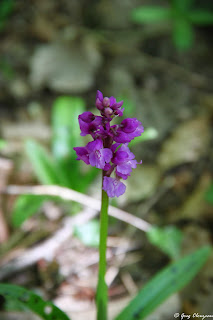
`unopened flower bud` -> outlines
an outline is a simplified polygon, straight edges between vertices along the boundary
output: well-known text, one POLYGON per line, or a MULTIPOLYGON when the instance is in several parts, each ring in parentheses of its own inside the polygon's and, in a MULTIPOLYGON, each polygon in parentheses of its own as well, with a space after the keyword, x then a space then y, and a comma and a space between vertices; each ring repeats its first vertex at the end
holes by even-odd
POLYGON ((110 99, 107 97, 106 96, 103 100, 103 106, 105 107, 109 107, 110 105, 110 99))
POLYGON ((107 107, 106 109, 105 107, 104 114, 107 118, 111 116, 113 114, 113 110, 111 108, 107 107))

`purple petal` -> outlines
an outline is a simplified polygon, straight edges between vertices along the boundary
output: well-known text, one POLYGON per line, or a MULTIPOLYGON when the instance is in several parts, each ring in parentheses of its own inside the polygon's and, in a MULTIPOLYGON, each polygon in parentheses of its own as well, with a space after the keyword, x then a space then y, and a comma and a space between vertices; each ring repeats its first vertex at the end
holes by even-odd
POLYGON ((131 164, 129 163, 123 163, 119 165, 117 165, 117 171, 123 174, 129 174, 132 170, 131 164))
POLYGON ((114 141, 118 142, 119 143, 125 143, 130 142, 133 138, 131 136, 124 132, 120 131, 119 133, 118 131, 114 137, 114 141))
POLYGON ((86 148, 87 147, 77 147, 73 148, 75 151, 77 155, 77 160, 83 160, 88 166, 89 162, 89 159, 88 152, 86 148))
POLYGON ((101 91, 97 90, 96 99, 99 99, 102 103, 103 99, 103 95, 101 91))
POLYGON ((132 153, 127 145, 128 144, 123 144, 119 150, 122 151, 126 152, 128 155, 128 159, 130 160, 135 158, 135 155, 132 153))
POLYGON ((119 116, 123 116, 123 114, 124 108, 120 109, 118 109, 114 111, 114 114, 119 116))
POLYGON ((116 104, 116 99, 112 96, 108 99, 110 99, 110 106, 114 106, 112 105, 116 104))
POLYGON ((127 118, 122 121, 120 126, 122 131, 126 132, 124 133, 129 133, 134 132, 139 125, 140 124, 142 124, 135 118, 127 118))
POLYGON ((96 151, 94 150, 99 150, 103 148, 103 141, 101 139, 97 139, 93 141, 88 143, 87 146, 86 146, 89 152, 90 153, 96 151))
POLYGON ((131 175, 129 174, 123 174, 119 172, 116 170, 116 175, 125 180, 127 180, 127 178, 131 175))
POLYGON ((103 148, 101 152, 105 162, 108 163, 110 162, 113 155, 111 150, 107 148, 103 148))
POLYGON ((80 119, 85 122, 89 123, 93 121, 95 119, 95 115, 91 112, 87 111, 85 112, 80 115, 79 115, 78 119, 80 119))
POLYGON ((107 171, 111 169, 111 165, 108 163, 106 163, 103 169, 105 171, 107 171))
POLYGON ((115 156, 112 161, 113 163, 118 164, 123 162, 127 160, 128 160, 128 153, 124 151, 121 150, 122 147, 120 148, 116 151, 115 156))

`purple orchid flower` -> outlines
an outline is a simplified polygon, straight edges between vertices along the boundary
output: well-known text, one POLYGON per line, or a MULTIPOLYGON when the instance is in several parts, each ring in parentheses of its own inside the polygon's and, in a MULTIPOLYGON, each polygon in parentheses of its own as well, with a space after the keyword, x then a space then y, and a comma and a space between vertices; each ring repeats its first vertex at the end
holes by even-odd
POLYGON ((94 139, 95 137, 95 135, 97 131, 98 131, 102 124, 102 117, 100 116, 95 116, 93 113, 89 112, 84 112, 83 114, 79 115, 78 120, 79 120, 79 124, 81 131, 81 136, 85 136, 89 134, 91 134, 94 139))
POLYGON ((140 121, 139 121, 135 118, 126 118, 128 119, 124 119, 119 126, 114 126, 115 130, 115 134, 114 139, 115 141, 121 143, 125 143, 129 142, 135 138, 136 137, 140 136, 144 131, 144 129, 140 121))
MULTIPOLYGON (((88 143, 85 147, 77 147, 73 148, 76 152, 78 157, 77 160, 83 160, 86 164, 90 164, 91 166, 96 167, 100 169, 104 169, 106 164, 109 164, 113 155, 111 150, 108 148, 103 148, 103 141, 100 139, 98 139, 88 143)), ((107 171, 109 168, 109 166, 106 166, 107 171)))
POLYGON ((134 160, 135 156, 129 149, 127 145, 125 144, 124 144, 116 151, 112 160, 112 163, 116 164, 116 175, 126 180, 132 171, 132 168, 136 168, 137 166, 137 164, 141 164, 142 162, 143 161, 137 162, 138 161, 134 160))

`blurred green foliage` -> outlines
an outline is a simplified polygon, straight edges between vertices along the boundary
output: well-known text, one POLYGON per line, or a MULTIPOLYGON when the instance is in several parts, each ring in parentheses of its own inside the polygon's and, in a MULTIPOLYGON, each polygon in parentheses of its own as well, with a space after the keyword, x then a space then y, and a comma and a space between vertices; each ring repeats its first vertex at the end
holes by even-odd
POLYGON ((126 320, 143 319, 147 317, 154 309, 164 301, 172 294, 183 288, 197 273, 204 264, 208 258, 211 252, 211 247, 203 247, 170 265, 161 271, 148 282, 136 296, 127 306, 114 320, 126 320))
MULTIPOLYGON (((115 320, 125 320, 144 319, 148 315, 155 310, 155 308, 168 298, 172 294, 181 289, 188 283, 189 283, 202 267, 208 258, 211 252, 211 248, 206 246, 186 256, 172 264, 166 267, 162 270, 147 283, 120 314, 116 316, 115 320)), ((44 300, 33 292, 25 289, 21 287, 9 284, 0 284, 0 294, 8 301, 13 301, 17 303, 13 305, 19 308, 20 304, 37 314, 44 320, 58 319, 63 320, 72 320, 66 314, 50 302, 44 300)))
MULTIPOLYGON (((45 185, 56 185, 69 188, 84 193, 95 178, 99 172, 96 168, 90 166, 86 166, 84 172, 82 169, 82 163, 76 160, 76 154, 72 147, 84 145, 85 141, 81 135, 77 116, 85 111, 85 103, 83 99, 76 97, 63 96, 56 99, 53 105, 51 117, 52 138, 51 143, 51 149, 49 153, 47 149, 37 142, 32 140, 27 140, 25 144, 25 151, 29 158, 39 182, 45 185)), ((38 212, 44 201, 50 199, 50 197, 33 195, 22 195, 17 199, 12 212, 12 222, 13 226, 18 227, 27 219, 37 212, 38 212)), ((143 141, 156 138, 157 132, 152 128, 147 128, 141 137, 137 137, 129 146, 134 145, 143 141)), ((79 227, 78 235, 82 234, 79 227)), ((86 244, 82 235, 81 240, 86 244)), ((95 237, 89 242, 96 241, 95 237)), ((75 207, 73 206, 73 212, 75 207)))
POLYGON ((41 319, 48 320, 56 319, 65 320, 71 320, 64 312, 55 306, 52 302, 46 301, 38 295, 33 292, 23 288, 19 286, 8 284, 0 284, 0 295, 2 295, 7 300, 11 300, 15 302, 14 307, 17 306, 19 310, 20 309, 18 305, 22 305, 33 312, 37 314, 41 319))
POLYGON ((0 140, 0 150, 4 148, 7 144, 7 142, 5 140, 1 139, 0 140))
POLYGON ((75 226, 74 231, 74 235, 75 235, 81 240, 84 245, 94 247, 98 247, 99 243, 100 226, 99 221, 94 219, 84 224, 79 226, 75 226))
POLYGON ((5 58, 1 57, 0 62, 0 69, 1 73, 6 80, 10 80, 14 78, 15 72, 12 66, 9 61, 5 58))
POLYGON ((142 24, 149 24, 161 22, 165 21, 171 23, 172 27, 172 36, 175 47, 179 50, 186 50, 192 47, 194 41, 195 33, 193 26, 201 26, 206 25, 213 24, 213 13, 206 9, 198 8, 194 8, 194 4, 195 0, 169 0, 169 7, 155 6, 143 6, 134 9, 131 13, 132 20, 137 23, 142 24))
MULTIPOLYGON (((82 172, 81 167, 81 162, 76 161, 76 154, 73 149, 73 147, 82 145, 84 140, 80 135, 80 131, 78 121, 78 115, 85 111, 85 103, 83 99, 76 97, 63 96, 56 99, 53 105, 52 114, 52 135, 51 152, 49 152, 41 145, 35 141, 29 140, 25 142, 25 150, 32 164, 35 173, 40 183, 47 185, 57 185, 73 189, 80 192, 85 192, 90 184, 98 174, 98 170, 89 166, 87 167, 87 171, 82 172)), ((45 200, 50 198, 46 196, 26 195, 22 195, 17 200, 14 206, 12 214, 12 224, 15 226, 19 226, 28 218, 38 211, 45 200)))
POLYGON ((8 22, 9 17, 13 11, 15 2, 14 0, 2 0, 0 3, 0 31, 2 31, 8 22))
POLYGON ((207 190, 205 194, 205 198, 208 203, 212 205, 213 205, 213 182, 207 190))

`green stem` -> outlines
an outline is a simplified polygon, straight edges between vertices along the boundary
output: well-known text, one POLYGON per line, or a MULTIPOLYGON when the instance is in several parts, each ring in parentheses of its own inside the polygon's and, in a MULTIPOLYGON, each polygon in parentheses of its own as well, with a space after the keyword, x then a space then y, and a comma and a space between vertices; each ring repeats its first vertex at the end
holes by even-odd
POLYGON ((105 281, 106 267, 106 255, 107 243, 108 221, 108 207, 109 199, 107 194, 103 189, 102 191, 102 201, 101 205, 100 222, 100 231, 99 254, 99 266, 98 281, 96 298, 97 314, 97 320, 107 320, 107 314, 108 294, 108 289, 105 281))

